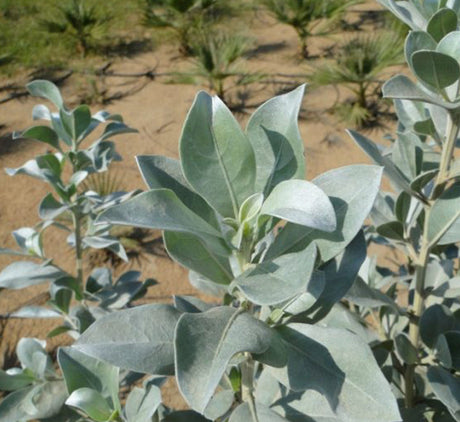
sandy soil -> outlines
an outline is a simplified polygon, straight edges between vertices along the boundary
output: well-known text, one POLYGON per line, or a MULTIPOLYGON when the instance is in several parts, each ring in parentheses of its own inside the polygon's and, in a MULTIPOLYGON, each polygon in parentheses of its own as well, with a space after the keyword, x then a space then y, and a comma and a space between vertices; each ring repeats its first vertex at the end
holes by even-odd
MULTIPOLYGON (((117 148, 125 160, 114 166, 122 176, 124 190, 144 188, 140 175, 135 165, 134 156, 141 154, 161 154, 174 157, 178 156, 177 145, 183 121, 197 91, 207 87, 203 86, 165 84, 165 78, 160 77, 153 81, 135 80, 134 84, 147 84, 136 93, 104 107, 110 111, 122 114, 126 122, 139 130, 138 134, 120 137, 117 141, 117 148)), ((304 102, 300 130, 305 143, 308 180, 327 170, 354 163, 369 163, 368 159, 344 133, 344 126, 336 121, 327 111, 337 97, 334 88, 322 88, 313 91, 308 89, 304 102)), ((251 22, 250 33, 256 40, 257 48, 247 62, 247 69, 268 74, 301 74, 306 72, 306 64, 298 60, 296 35, 290 27, 278 24, 267 15, 257 15, 251 22)), ((11 178, 0 171, 0 246, 14 247, 11 231, 22 226, 31 226, 38 221, 37 208, 40 201, 48 191, 47 186, 24 176, 11 178)), ((160 256, 150 256, 140 264, 143 275, 157 279, 159 284, 151 288, 146 298, 150 301, 165 301, 173 294, 198 294, 187 282, 187 272, 168 259, 160 256)), ((140 72, 156 67, 156 72, 166 72, 190 69, 190 63, 179 57, 174 45, 161 45, 154 52, 116 61, 113 67, 117 72, 140 72)), ((10 320, 3 327, 0 340, 0 363, 11 363, 11 353, 18 339, 25 336, 44 337, 49 330, 56 325, 56 321, 10 320)), ((6 130, 19 130, 31 125, 31 110, 40 100, 28 98, 22 101, 17 100, 1 105, 0 123, 6 125, 6 130)), ((46 148, 39 144, 31 142, 22 142, 17 145, 3 141, 0 145, 0 168, 17 167, 33 156, 45 152, 46 148)), ((5 314, 27 303, 42 304, 46 302, 46 286, 38 286, 25 291, 1 291, 0 296, 0 313, 5 314)), ((293 83, 294 79, 272 76, 272 82, 252 85, 244 94, 248 96, 247 105, 259 104, 293 83)), ((62 250, 63 240, 61 234, 49 231, 46 242, 47 256, 57 257, 56 261, 71 272, 71 249, 62 250)), ((340 35, 329 39, 312 39, 311 55, 320 55, 324 49, 344 36, 340 35)), ((106 83, 114 86, 111 91, 129 89, 132 80, 108 77, 106 83)), ((79 94, 78 87, 69 80, 63 88, 65 98, 76 98, 79 94)), ((175 397, 174 388, 167 388, 165 400, 181 406, 182 402, 175 397)), ((49 341, 50 350, 68 341, 64 334, 49 341)), ((0 256, 0 269, 12 261, 11 257, 0 256)), ((374 2, 368 2, 361 10, 379 8, 374 2)), ((248 114, 240 113, 236 116, 244 126, 248 114)), ((382 131, 374 131, 369 135, 377 140, 381 137, 382 131)), ((102 107, 96 105, 91 108, 96 111, 102 107)), ((139 267, 139 263, 132 263, 133 268, 139 267)))

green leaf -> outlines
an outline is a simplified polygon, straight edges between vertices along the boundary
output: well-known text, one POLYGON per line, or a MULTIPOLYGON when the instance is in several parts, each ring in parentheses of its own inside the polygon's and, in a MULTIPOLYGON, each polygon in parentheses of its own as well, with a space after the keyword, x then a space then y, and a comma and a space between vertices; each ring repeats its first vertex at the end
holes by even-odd
POLYGON ((25 262, 15 262, 6 267, 0 274, 0 288, 13 289, 15 290, 47 282, 52 281, 64 275, 64 273, 59 269, 51 265, 43 265, 32 262, 25 262))
POLYGON ((12 391, 19 390, 33 383, 35 379, 31 374, 22 370, 18 368, 14 368, 7 371, 0 370, 0 390, 5 391, 12 391))
POLYGON ((109 420, 113 412, 109 405, 102 395, 96 391, 89 388, 82 388, 73 392, 66 400, 66 405, 81 411, 92 419, 97 422, 105 422, 109 420))
POLYGON ((427 375, 430 385, 436 396, 448 409, 456 421, 460 421, 460 381, 459 377, 454 376, 444 369, 440 367, 430 366, 428 369, 427 375))
POLYGON ((435 40, 427 32, 423 31, 410 31, 406 39, 405 46, 405 57, 407 62, 413 70, 412 57, 413 53, 417 51, 424 50, 436 50, 437 44, 435 40))
POLYGON ((267 260, 288 252, 294 252, 304 249, 310 242, 315 241, 323 261, 328 261, 342 251, 354 239, 371 209, 379 189, 382 171, 380 167, 364 165, 353 165, 329 171, 312 180, 329 198, 334 208, 338 226, 334 232, 330 233, 289 223, 284 227, 267 253, 267 260), (361 182, 366 179, 366 183, 361 182))
POLYGON ((460 327, 457 325, 450 309, 443 305, 436 304, 427 308, 423 313, 420 319, 420 334, 423 341, 428 347, 433 348, 435 347, 438 336, 452 330, 460 327))
POLYGON ((54 219, 69 209, 69 206, 58 201, 54 198, 53 194, 49 193, 44 197, 39 206, 39 216, 44 220, 52 220, 54 219))
POLYGON ((386 380, 377 365, 371 351, 367 345, 355 335, 346 330, 320 327, 312 325, 298 324, 291 324, 287 326, 276 329, 281 335, 288 349, 288 362, 285 368, 269 368, 270 372, 284 385, 294 391, 314 390, 325 396, 330 407, 340 420, 361 420, 364 411, 366 415, 366 421, 391 422, 401 420, 396 400, 386 380))
POLYGON ((71 347, 59 347, 57 358, 64 377, 68 393, 71 394, 75 391, 82 388, 89 388, 98 392, 107 400, 111 400, 112 408, 120 408, 118 397, 118 381, 119 372, 118 368, 81 352, 71 347))
POLYGON ((436 42, 438 42, 448 34, 453 31, 456 31, 458 22, 458 18, 456 12, 449 8, 442 8, 435 13, 431 18, 428 23, 427 28, 427 32, 433 37, 436 42))
POLYGON ((213 226, 217 227, 215 212, 204 199, 193 191, 183 174, 180 162, 171 158, 160 156, 149 156, 145 155, 136 157, 137 163, 145 183, 151 189, 171 189, 185 205, 196 214, 213 226))
POLYGON ((261 305, 271 305, 283 302, 305 291, 310 280, 314 267, 316 259, 316 245, 313 243, 302 251, 296 253, 286 254, 272 260, 263 262, 248 270, 242 274, 234 281, 234 285, 252 302, 261 305))
POLYGON ((442 53, 427 50, 416 51, 412 56, 412 61, 415 74, 420 80, 434 88, 439 92, 456 82, 460 77, 460 66, 456 59, 442 53))
POLYGON ((305 163, 303 142, 299 132, 297 121, 304 93, 305 86, 303 85, 289 93, 272 98, 259 107, 251 117, 246 128, 247 135, 254 150, 257 169, 255 191, 269 193, 273 187, 282 181, 293 178, 304 179, 305 175, 305 163))
POLYGON ((400 241, 404 241, 404 229, 403 224, 399 221, 392 221, 381 225, 377 227, 377 233, 389 239, 400 241))
POLYGON ((319 268, 319 276, 324 279, 325 284, 314 306, 309 309, 309 313, 315 312, 313 319, 317 321, 326 316, 327 314, 337 302, 343 298, 352 286, 358 274, 360 268, 366 258, 366 245, 364 235, 361 230, 356 236, 339 255, 319 268))
POLYGON ((148 384, 145 389, 134 387, 128 396, 125 407, 127 422, 151 422, 161 402, 161 391, 156 385, 148 384))
POLYGON ((443 245, 460 241, 460 182, 456 182, 445 191, 434 203, 429 214, 428 225, 427 240, 432 245, 438 244, 443 245))
POLYGON ((104 130, 103 134, 102 135, 98 140, 98 142, 101 142, 113 137, 122 134, 135 133, 139 132, 135 129, 131 128, 122 122, 120 121, 115 121, 113 122, 108 124, 104 130))
POLYGON ((399 333, 394 340, 397 353, 404 363, 411 365, 417 364, 418 357, 418 353, 416 348, 414 347, 406 333, 399 333))
POLYGON ((59 150, 60 150, 59 139, 55 131, 51 128, 47 126, 35 126, 28 129, 22 133, 22 137, 29 139, 34 139, 47 144, 59 150))
POLYGON ((72 115, 73 123, 72 132, 73 138, 80 142, 91 123, 92 122, 90 108, 86 105, 81 105, 72 110, 72 115))
POLYGON ((48 99, 50 101, 58 108, 63 107, 63 100, 61 96, 60 92, 57 86, 51 82, 46 80, 36 80, 26 85, 27 89, 32 96, 36 96, 48 99))
POLYGON ((393 299, 388 296, 379 290, 371 287, 363 281, 361 277, 357 277, 353 285, 346 294, 345 298, 356 305, 361 306, 368 308, 379 308, 383 306, 387 306, 393 309, 398 310, 398 306, 394 303, 393 299))
POLYGON ((453 331, 447 332, 444 335, 450 353, 451 361, 452 361, 451 366, 458 371, 460 371, 460 327, 457 327, 457 331, 453 331))
MULTIPOLYGON (((256 403, 255 406, 257 416, 259 421, 264 422, 288 422, 288 420, 279 415, 268 407, 262 404, 256 403)), ((252 414, 248 403, 242 403, 234 410, 228 422, 237 422, 248 421, 248 422, 253 420, 252 414)))
POLYGON ((161 375, 171 375, 174 371, 174 360, 173 343, 175 326, 180 316, 180 312, 170 305, 153 304, 120 311, 104 316, 98 319, 82 334, 73 347, 80 351, 93 357, 107 362, 116 366, 137 372, 161 375), (128 324, 130 329, 119 330, 128 324))
POLYGON ((176 327, 175 340, 175 357, 177 382, 182 395, 193 409, 201 413, 205 410, 231 358, 236 354, 241 352, 262 353, 266 351, 270 345, 272 332, 269 327, 249 314, 230 307, 216 307, 204 313, 183 314, 176 327), (249 336, 240 334, 244 332, 252 334, 249 336), (201 388, 196 388, 197 384, 201 388))
POLYGON ((255 193, 254 186, 256 174, 256 166, 254 152, 248 140, 229 110, 222 101, 201 91, 196 97, 185 123, 180 141, 180 152, 183 171, 186 178, 192 187, 215 209, 223 216, 237 218, 239 208, 246 198, 255 193))
POLYGON ((260 214, 273 216, 290 222, 326 232, 333 232, 336 228, 336 219, 333 207, 328 197, 320 188, 309 182, 302 180, 289 180, 280 183, 275 187, 264 203, 261 209, 260 214))
POLYGON ((182 203, 174 192, 168 189, 158 189, 140 194, 129 200, 119 205, 110 208, 101 214, 96 221, 99 223, 105 223, 127 225, 152 229, 157 229, 181 232, 197 235, 206 238, 210 236, 216 237, 220 237, 220 233, 199 216, 194 213, 182 203))
POLYGON ((185 233, 166 231, 163 236, 166 249, 169 255, 183 266, 200 274, 214 282, 225 285, 229 284, 233 277, 232 271, 228 260, 229 252, 224 256, 221 251, 224 246, 221 244, 216 246, 217 238, 215 242, 206 241, 197 236, 185 233))

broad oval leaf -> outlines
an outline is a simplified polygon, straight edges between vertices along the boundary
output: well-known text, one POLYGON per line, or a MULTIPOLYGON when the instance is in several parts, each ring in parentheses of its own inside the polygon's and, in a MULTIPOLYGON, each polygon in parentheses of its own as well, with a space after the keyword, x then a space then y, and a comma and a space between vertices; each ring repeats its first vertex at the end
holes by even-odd
POLYGON ((320 327, 312 325, 300 324, 291 324, 277 329, 286 344, 288 351, 288 365, 284 368, 269 368, 269 370, 282 384, 295 391, 315 390, 326 397, 329 405, 340 420, 348 421, 361 420, 364 413, 367 421, 390 422, 401 420, 396 400, 385 378, 379 368, 369 347, 358 337, 347 330, 320 327))
POLYGON ((445 54, 455 59, 460 62, 460 31, 454 31, 446 35, 437 45, 436 50, 441 53, 445 54))
POLYGON ((326 262, 338 254, 354 239, 371 209, 379 189, 382 172, 381 167, 365 165, 353 165, 329 171, 312 180, 329 198, 333 206, 337 220, 337 229, 330 233, 289 223, 284 227, 267 253, 267 259, 289 252, 299 251, 306 247, 310 242, 315 241, 322 260, 326 262))
POLYGON ((316 259, 316 245, 313 243, 302 251, 295 253, 282 255, 274 260, 263 262, 241 274, 234 282, 234 285, 240 289, 247 298, 252 302, 261 305, 271 305, 283 302, 305 291, 310 280, 316 259))
POLYGON ((182 394, 191 407, 198 412, 203 413, 213 394, 231 358, 239 352, 264 353, 270 345, 272 332, 267 325, 248 314, 237 309, 229 307, 216 307, 204 313, 191 313, 183 314, 177 325, 175 335, 175 353, 176 375, 179 388, 182 394))
POLYGON ((439 52, 427 50, 416 51, 412 56, 412 62, 414 71, 416 75, 420 80, 434 88, 439 92, 456 82, 460 77, 460 65, 454 58, 439 52))
POLYGON ((60 149, 58 136, 55 131, 51 128, 47 126, 35 126, 28 129, 22 133, 22 138, 34 139, 47 144, 57 149, 60 149))
POLYGON ((441 8, 432 16, 427 25, 427 32, 433 37, 436 42, 438 42, 445 36, 449 33, 457 29, 458 19, 456 12, 449 8, 441 8))
POLYGON ((272 98, 260 106, 251 117, 246 128, 247 135, 254 150, 257 169, 255 191, 269 193, 274 185, 282 181, 294 178, 301 179, 305 178, 305 163, 303 142, 299 132, 297 121, 304 93, 305 86, 303 85, 288 93, 272 98))
POLYGON ((254 186, 256 174, 256 166, 254 152, 250 143, 231 113, 222 101, 216 97, 212 97, 201 91, 196 97, 184 125, 179 146, 183 173, 190 185, 215 209, 224 217, 237 218, 239 208, 246 198, 255 193, 254 186))
POLYGON ((100 359, 116 366, 138 372, 161 375, 169 375, 174 373, 174 355, 173 348, 174 330, 181 313, 170 305, 153 304, 120 311, 104 316, 96 320, 80 337, 72 347, 95 358, 100 359))
POLYGON ((290 222, 326 232, 333 232, 336 228, 336 218, 334 209, 327 195, 318 187, 313 183, 303 180, 290 180, 279 183, 264 202, 260 212, 261 214, 273 216, 290 222))

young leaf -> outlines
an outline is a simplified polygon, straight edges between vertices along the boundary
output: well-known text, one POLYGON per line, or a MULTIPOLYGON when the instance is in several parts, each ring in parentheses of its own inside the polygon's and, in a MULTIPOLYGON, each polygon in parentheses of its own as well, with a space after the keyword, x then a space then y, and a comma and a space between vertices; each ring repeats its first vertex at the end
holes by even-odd
POLYGON ((196 97, 185 123, 180 141, 180 149, 181 161, 184 175, 192 187, 214 208, 224 217, 237 218, 239 209, 244 200, 255 192, 254 186, 256 174, 256 166, 254 152, 250 143, 229 110, 219 98, 210 96, 201 91, 196 97))
POLYGON ((192 408, 201 413, 205 410, 230 360, 235 354, 240 352, 263 353, 269 348, 272 333, 269 327, 249 314, 230 307, 216 307, 204 313, 183 314, 176 327, 175 340, 175 353, 176 375, 179 388, 183 396, 192 408), (250 337, 240 334, 244 332, 251 333, 250 337), (199 385, 199 390, 195 387, 199 385))
POLYGON ((56 85, 49 81, 45 80, 36 80, 26 85, 27 89, 32 96, 36 96, 48 99, 50 101, 58 108, 63 107, 63 100, 61 96, 60 92, 56 85))
POLYGON ((366 421, 391 422, 401 420, 396 400, 386 380, 377 365, 371 351, 367 345, 355 335, 346 330, 320 327, 312 325, 298 324, 291 324, 277 329, 286 344, 288 351, 288 365, 283 368, 269 368, 270 372, 284 385, 297 392, 313 389, 324 395, 327 399, 328 404, 340 420, 361 420, 364 411, 366 415, 366 421))
POLYGON ((138 372, 161 375, 168 375, 174 373, 174 356, 173 347, 174 329, 181 314, 172 305, 152 304, 121 311, 107 315, 98 319, 84 332, 72 347, 95 358, 103 360, 116 366, 138 372), (119 329, 124 326, 128 329, 119 329))
POLYGON ((89 388, 82 388, 73 392, 66 400, 66 405, 81 411, 92 419, 97 422, 107 422, 111 417, 113 411, 102 395, 96 391, 89 388))
POLYGON ((305 291, 309 282, 316 260, 316 245, 313 243, 302 251, 296 253, 286 254, 272 260, 263 262, 241 274, 234 282, 234 283, 251 302, 261 305, 271 305, 283 302, 305 291))
POLYGON ((305 86, 301 86, 289 93, 272 98, 259 107, 251 117, 246 128, 248 138, 254 150, 257 169, 255 191, 270 193, 272 187, 281 181, 293 178, 304 179, 305 175, 305 161, 303 152, 304 148, 297 124, 298 115, 302 102, 305 86))
POLYGON ((259 214, 273 216, 297 224, 323 231, 332 232, 336 229, 336 218, 333 207, 328 197, 320 188, 309 182, 302 180, 289 180, 280 183, 275 187, 264 203, 259 214))

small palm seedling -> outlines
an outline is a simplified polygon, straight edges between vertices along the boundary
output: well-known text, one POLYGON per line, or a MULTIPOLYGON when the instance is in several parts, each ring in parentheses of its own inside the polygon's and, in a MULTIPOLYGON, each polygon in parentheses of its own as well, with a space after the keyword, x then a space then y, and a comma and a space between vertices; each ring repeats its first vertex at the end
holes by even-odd
POLYGON ((337 109, 347 121, 356 126, 361 126, 375 114, 375 98, 380 91, 381 84, 379 78, 384 70, 391 66, 399 63, 402 59, 402 46, 397 41, 397 35, 382 33, 374 35, 360 35, 344 43, 341 47, 333 63, 329 63, 318 66, 311 76, 311 81, 316 85, 342 85, 349 89, 356 97, 350 103, 337 109))
POLYGON ((263 3, 279 22, 292 26, 299 38, 301 55, 306 58, 309 54, 307 42, 309 37, 313 35, 326 35, 331 33, 336 26, 335 24, 342 18, 348 7, 355 4, 361 3, 361 0, 325 0, 321 1, 315 0, 262 0, 263 3))
POLYGON ((248 51, 252 44, 250 39, 241 35, 215 32, 214 31, 201 33, 196 39, 193 45, 193 51, 194 55, 193 60, 195 66, 194 73, 197 77, 206 81, 210 90, 214 92, 224 101, 228 100, 227 95, 229 87, 227 83, 229 79, 234 79, 235 85, 243 85, 252 77, 245 72, 242 65, 243 57, 248 51))
POLYGON ((192 49, 190 42, 192 34, 215 19, 219 14, 217 10, 217 0, 145 0, 144 20, 144 24, 149 27, 160 28, 167 28, 173 31, 178 39, 180 52, 185 55, 189 55, 192 49))
POLYGON ((111 19, 110 15, 103 14, 98 11, 96 5, 90 5, 84 0, 69 0, 58 6, 59 18, 45 19, 41 22, 42 27, 50 33, 64 34, 73 40, 76 44, 77 48, 81 53, 84 57, 90 49, 93 48, 96 42, 107 30, 107 24, 111 19))

